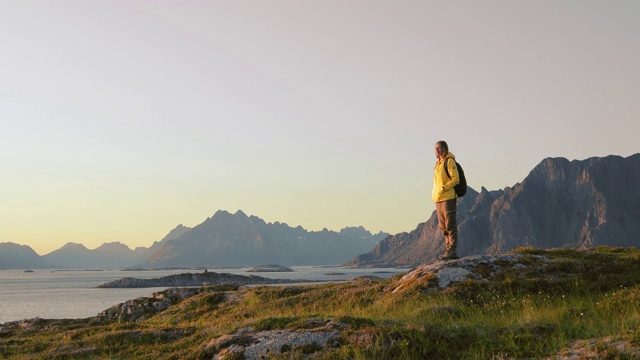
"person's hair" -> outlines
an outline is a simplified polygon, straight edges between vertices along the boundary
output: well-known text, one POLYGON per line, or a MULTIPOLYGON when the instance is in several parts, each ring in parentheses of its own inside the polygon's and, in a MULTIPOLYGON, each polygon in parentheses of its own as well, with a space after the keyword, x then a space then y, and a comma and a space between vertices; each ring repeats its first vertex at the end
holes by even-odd
POLYGON ((436 144, 442 146, 440 147, 444 148, 445 152, 449 153, 448 144, 447 145, 446 141, 441 140, 436 143, 436 144))

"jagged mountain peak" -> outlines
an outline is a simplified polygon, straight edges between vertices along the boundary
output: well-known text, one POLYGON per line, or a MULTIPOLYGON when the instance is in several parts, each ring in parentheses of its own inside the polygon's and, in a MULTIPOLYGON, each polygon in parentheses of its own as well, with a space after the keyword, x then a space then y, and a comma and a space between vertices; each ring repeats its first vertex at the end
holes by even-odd
POLYGON ((241 210, 237 210, 235 214, 234 215, 234 216, 243 218, 247 218, 248 220, 248 216, 241 210))
POLYGON ((605 168, 619 167, 625 164, 634 164, 640 162, 640 153, 628 157, 624 157, 616 155, 610 155, 603 157, 591 157, 584 160, 569 160, 563 157, 550 157, 543 159, 537 166, 536 165, 525 179, 525 182, 531 178, 544 179, 548 182, 551 181, 574 180, 580 176, 586 171, 590 172, 605 168))
POLYGON ((213 219, 218 218, 232 218, 236 217, 241 218, 248 218, 248 217, 242 210, 238 210, 234 213, 232 213, 226 210, 217 210, 211 218, 213 219))
POLYGON ((198 231, 210 232, 223 231, 222 229, 245 229, 254 225, 251 218, 243 212, 239 210, 234 213, 233 214, 225 210, 218 210, 212 217, 208 218, 202 223, 193 228, 198 231))
POLYGON ((250 217, 246 215, 243 211, 237 210, 234 214, 226 210, 218 210, 212 217, 208 218, 205 222, 221 223, 233 221, 231 222, 250 222, 250 217))

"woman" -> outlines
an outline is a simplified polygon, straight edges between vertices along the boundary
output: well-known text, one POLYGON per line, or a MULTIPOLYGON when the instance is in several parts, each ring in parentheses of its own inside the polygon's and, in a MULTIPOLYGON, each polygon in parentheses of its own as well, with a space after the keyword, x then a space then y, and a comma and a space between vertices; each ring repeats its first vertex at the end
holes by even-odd
POLYGON ((445 141, 438 141, 435 145, 435 154, 438 159, 434 168, 434 184, 432 192, 432 198, 436 206, 436 212, 438 219, 438 226, 444 236, 446 250, 439 260, 447 260, 458 259, 457 252, 458 236, 456 216, 457 207, 456 202, 456 194, 454 188, 459 182, 459 175, 454 155, 449 152, 448 146, 445 141), (445 161, 449 175, 445 170, 445 161))

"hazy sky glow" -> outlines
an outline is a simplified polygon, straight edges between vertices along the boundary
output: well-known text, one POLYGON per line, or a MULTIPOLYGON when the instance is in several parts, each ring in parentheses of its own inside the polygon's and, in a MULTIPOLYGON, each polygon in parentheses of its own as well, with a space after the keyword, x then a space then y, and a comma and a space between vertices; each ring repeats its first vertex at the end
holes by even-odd
POLYGON ((546 156, 582 159, 611 154, 626 156, 639 152, 637 123, 640 117, 640 3, 636 1, 490 1, 333 1, 329 0, 289 1, 18 1, 0 0, 0 242, 25 243, 42 255, 73 241, 94 248, 105 242, 120 241, 132 247, 149 246, 179 224, 195 226, 220 209, 256 215, 269 222, 279 221, 311 230, 332 229, 361 225, 372 231, 411 231, 435 209, 430 199, 435 142, 443 138, 464 167, 471 187, 495 190, 516 184, 546 156))

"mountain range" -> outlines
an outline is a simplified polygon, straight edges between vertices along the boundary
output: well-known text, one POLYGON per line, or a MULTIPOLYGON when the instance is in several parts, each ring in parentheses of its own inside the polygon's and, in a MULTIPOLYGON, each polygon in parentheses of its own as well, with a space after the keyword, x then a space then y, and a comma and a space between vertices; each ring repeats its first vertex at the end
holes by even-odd
POLYGON ((389 234, 385 233, 372 234, 362 227, 345 228, 338 232, 325 229, 321 231, 307 231, 300 226, 293 228, 281 222, 269 223, 255 216, 248 216, 240 210, 234 214, 224 211, 218 211, 213 217, 206 219, 203 223, 174 239, 165 241, 162 247, 139 266, 155 268, 195 266, 243 266, 273 263, 287 265, 320 265, 344 263, 350 260, 356 255, 370 249, 389 234))
POLYGON ((116 268, 127 267, 144 260, 148 254, 148 249, 144 248, 137 248, 132 251, 127 245, 117 242, 106 243, 93 250, 89 250, 83 244, 68 243, 61 248, 41 257, 50 264, 58 264, 58 267, 67 268, 98 269, 99 268, 116 268))
MULTIPOLYGON (((457 215, 459 234, 458 256, 501 253, 518 247, 531 246, 545 249, 569 247, 581 249, 604 245, 627 247, 640 245, 640 153, 625 158, 618 156, 596 157, 580 161, 570 161, 564 158, 547 158, 535 167, 522 182, 502 190, 489 191, 483 187, 479 193, 470 188, 465 196, 458 199, 457 215)), ((353 266, 413 266, 435 260, 444 251, 444 239, 437 227, 438 222, 435 211, 426 222, 419 224, 415 230, 387 237, 368 253, 357 256, 349 263, 353 266)))
POLYGON ((68 243, 61 248, 41 257, 29 247, 10 243, 0 243, 0 269, 50 268, 69 269, 129 268, 222 267, 252 266, 275 263, 285 265, 333 265, 346 262, 355 256, 369 250, 389 234, 381 232, 374 235, 362 227, 347 227, 338 232, 325 229, 321 231, 308 231, 300 226, 293 228, 283 222, 268 223, 255 216, 247 216, 243 211, 238 211, 234 214, 220 210, 193 229, 180 224, 168 233, 162 240, 155 242, 148 248, 140 247, 133 250, 120 242, 107 243, 93 250, 88 250, 83 244, 68 243))

